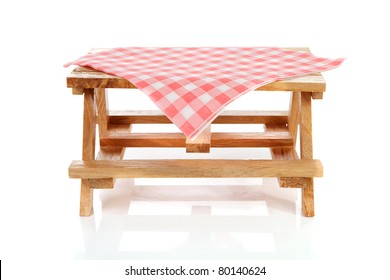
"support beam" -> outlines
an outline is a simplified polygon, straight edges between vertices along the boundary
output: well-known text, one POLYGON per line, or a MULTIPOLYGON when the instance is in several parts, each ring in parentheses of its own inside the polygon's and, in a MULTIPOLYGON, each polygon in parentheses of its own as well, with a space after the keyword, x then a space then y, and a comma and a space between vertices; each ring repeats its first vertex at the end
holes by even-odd
MULTIPOLYGON (((312 115, 311 102, 312 96, 311 92, 302 92, 300 105, 301 109, 300 130, 300 147, 301 159, 313 159, 312 134, 312 115)), ((314 216, 314 193, 313 178, 309 178, 308 182, 306 187, 302 189, 302 209, 304 216, 309 217, 314 216)))
MULTIPOLYGON (((280 187, 285 188, 304 188, 307 186, 308 180, 311 178, 303 177, 279 177, 278 179, 279 185, 280 187)), ((272 148, 271 151, 272 158, 275 160, 298 160, 297 154, 293 148, 272 148)))
MULTIPOLYGON (((293 147, 293 140, 286 130, 285 132, 281 133, 264 132, 248 133, 211 133, 211 147, 215 148, 230 147, 293 147)), ((132 147, 168 147, 173 148, 186 147, 186 137, 181 133, 135 133, 127 134, 111 132, 110 131, 100 139, 101 146, 132 147)))
MULTIPOLYGON (((93 161, 95 158, 95 147, 96 125, 96 116, 94 96, 94 89, 87 89, 84 93, 84 102, 83 125, 83 135, 82 158, 84 160, 93 161)), ((85 179, 81 179, 80 204, 80 216, 88 216, 92 214, 93 208, 93 190, 85 179)))
POLYGON ((287 124, 289 132, 293 139, 294 143, 294 148, 296 141, 298 128, 299 120, 299 102, 301 93, 299 92, 292 92, 291 94, 290 101, 290 105, 288 119, 288 124, 287 124))
POLYGON ((72 94, 75 95, 80 95, 84 94, 85 89, 83 88, 72 88, 72 94))
MULTIPOLYGON (((288 115, 287 111, 255 111, 228 110, 221 113, 213 122, 213 124, 286 124, 288 115)), ((110 111, 109 122, 112 124, 152 124, 161 123, 168 124, 172 123, 164 114, 159 111, 153 110, 140 110, 138 111, 110 111)))
POLYGON ((322 166, 320 161, 316 160, 292 160, 288 161, 282 160, 121 160, 119 161, 73 161, 69 169, 69 177, 87 179, 112 177, 113 178, 218 178, 255 177, 322 177, 322 166))
POLYGON ((209 125, 208 127, 204 129, 204 130, 199 136, 192 140, 191 139, 187 137, 185 145, 186 145, 186 152, 189 153, 209 153, 210 151, 211 130, 211 126, 209 125))
POLYGON ((315 99, 323 99, 323 92, 313 92, 312 94, 312 98, 315 99))
MULTIPOLYGON (((125 148, 108 147, 106 148, 101 148, 96 158, 96 160, 122 160, 125 152, 125 148)), ((89 184, 90 188, 99 189, 111 189, 113 188, 115 183, 115 179, 113 178, 101 178, 99 179, 86 179, 88 184, 89 184)))
MULTIPOLYGON (((271 148, 271 155, 273 160, 299 160, 298 156, 295 150, 296 149, 292 147, 288 147, 282 148, 277 147, 275 148, 271 148)), ((302 188, 306 187, 308 178, 304 177, 278 177, 279 186, 283 188, 302 188)), ((270 131, 275 132, 279 131, 283 131, 287 128, 285 126, 271 125, 266 125, 266 131, 270 131)), ((299 100, 297 100, 297 101, 299 105, 299 100)))
POLYGON ((99 89, 95 89, 96 102, 97 110, 97 121, 99 129, 99 135, 100 137, 106 133, 108 129, 108 103, 107 96, 108 98, 107 90, 103 88, 97 88, 99 89))

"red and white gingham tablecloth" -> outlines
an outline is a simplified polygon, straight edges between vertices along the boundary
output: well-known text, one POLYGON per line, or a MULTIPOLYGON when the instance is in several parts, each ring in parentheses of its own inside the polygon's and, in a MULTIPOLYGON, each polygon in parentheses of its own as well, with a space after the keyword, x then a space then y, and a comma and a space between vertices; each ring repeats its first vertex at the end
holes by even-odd
POLYGON ((263 85, 279 80, 330 70, 340 65, 344 59, 332 59, 316 57, 309 53, 296 51, 273 47, 234 47, 170 48, 158 48, 128 47, 126 48, 116 48, 86 55, 74 61, 68 63, 63 66, 76 65, 85 66, 126 79, 147 95, 158 107, 187 137, 194 138, 216 118, 223 108, 240 96, 263 85))

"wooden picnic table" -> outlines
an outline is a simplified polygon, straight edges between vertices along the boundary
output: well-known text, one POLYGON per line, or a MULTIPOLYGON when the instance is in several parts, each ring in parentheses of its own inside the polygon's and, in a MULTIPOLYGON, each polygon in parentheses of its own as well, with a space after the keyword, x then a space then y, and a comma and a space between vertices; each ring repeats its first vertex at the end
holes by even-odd
MULTIPOLYGON (((321 162, 313 159, 312 136, 312 99, 322 99, 326 84, 321 73, 274 82, 255 89, 260 92, 265 91, 283 91, 290 95, 290 103, 287 111, 224 111, 214 120, 212 124, 263 124, 265 128, 264 132, 212 132, 210 125, 194 140, 187 138, 181 133, 131 133, 131 124, 164 124, 171 123, 169 119, 159 111, 108 111, 108 88, 133 89, 137 88, 127 80, 85 67, 77 67, 67 76, 67 87, 72 89, 73 94, 84 96, 82 160, 73 161, 69 168, 69 177, 81 179, 80 216, 89 216, 93 210, 93 190, 101 188, 113 188, 116 178, 168 178, 179 177, 183 178, 206 177, 210 178, 225 177, 276 177, 283 188, 302 188, 302 210, 304 216, 314 216, 313 177, 321 177, 323 172, 321 162), (186 148, 187 153, 207 153, 212 148, 266 147, 271 150, 272 159, 247 160, 201 159, 129 160, 123 159, 126 147, 155 147, 186 148), (99 151, 95 153, 95 138, 99 134, 99 151), (299 154, 295 151, 298 136, 300 145, 299 154)), ((302 51, 309 51, 309 48, 293 48, 302 51)))

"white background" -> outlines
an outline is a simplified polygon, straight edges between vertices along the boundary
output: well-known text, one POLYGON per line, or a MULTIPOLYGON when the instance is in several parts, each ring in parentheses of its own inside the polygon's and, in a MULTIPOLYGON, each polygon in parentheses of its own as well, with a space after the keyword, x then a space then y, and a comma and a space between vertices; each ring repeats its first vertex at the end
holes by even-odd
MULTIPOLYGON (((75 261, 78 248, 83 247, 78 212, 78 183, 67 178, 67 168, 71 160, 80 158, 82 98, 73 95, 66 87, 65 77, 71 70, 62 68, 63 64, 82 55, 92 47, 143 46, 308 46, 318 56, 348 58, 341 67, 324 74, 328 86, 323 100, 313 102, 314 142, 315 156, 321 159, 325 167, 325 178, 318 180, 316 191, 317 215, 314 219, 317 260, 299 261, 213 260, 223 265, 267 265, 270 271, 264 279, 281 279, 282 277, 328 279, 340 276, 362 276, 378 279, 385 279, 390 250, 388 161, 390 157, 388 131, 390 98, 388 83, 390 59, 388 33, 390 22, 386 1, 211 1, 116 1, 50 1, 38 0, 34 1, 2 1, 0 5, 1 50, 0 55, 1 87, 0 134, 1 159, 0 208, 0 258, 2 262, 2 273, 5 279, 63 279, 73 277, 124 279, 123 268, 137 261, 75 261)), ((156 261, 161 264, 181 265, 184 261, 156 261)), ((187 265, 212 263, 189 260, 187 265)), ((139 266, 151 264, 151 260, 138 262, 139 266)))

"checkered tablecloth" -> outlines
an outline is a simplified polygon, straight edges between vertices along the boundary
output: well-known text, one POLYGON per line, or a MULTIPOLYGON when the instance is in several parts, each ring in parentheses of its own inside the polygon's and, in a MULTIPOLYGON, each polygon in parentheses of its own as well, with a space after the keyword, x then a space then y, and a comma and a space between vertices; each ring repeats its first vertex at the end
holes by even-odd
POLYGON ((128 47, 126 48, 116 48, 86 55, 64 65, 68 66, 72 64, 82 66, 86 66, 127 79, 140 90, 146 94, 187 137, 194 138, 217 117, 224 107, 243 94, 273 81, 325 71, 337 67, 342 63, 343 59, 332 59, 316 57, 309 53, 289 50, 272 47, 262 47, 172 48, 152 48, 128 47))

